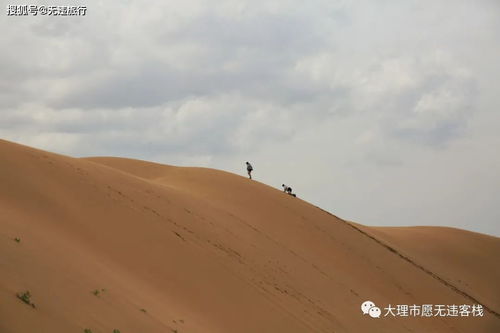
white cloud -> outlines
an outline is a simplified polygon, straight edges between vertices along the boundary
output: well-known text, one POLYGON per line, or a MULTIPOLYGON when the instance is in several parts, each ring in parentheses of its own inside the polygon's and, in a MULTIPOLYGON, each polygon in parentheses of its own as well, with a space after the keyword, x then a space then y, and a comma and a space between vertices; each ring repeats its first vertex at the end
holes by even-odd
POLYGON ((500 23, 497 19, 500 6, 496 1, 469 2, 443 1, 436 3, 385 1, 265 1, 220 1, 215 4, 199 0, 176 1, 88 1, 88 16, 79 18, 29 17, 5 17, 1 20, 0 89, 0 137, 71 155, 121 155, 184 165, 204 165, 240 173, 244 160, 254 161, 256 177, 277 187, 284 182, 293 186, 300 196, 348 218, 364 223, 405 225, 420 224, 452 225, 499 234, 497 208, 493 198, 500 197, 498 167, 500 160, 494 150, 499 143, 498 129, 500 100, 497 91, 500 23))

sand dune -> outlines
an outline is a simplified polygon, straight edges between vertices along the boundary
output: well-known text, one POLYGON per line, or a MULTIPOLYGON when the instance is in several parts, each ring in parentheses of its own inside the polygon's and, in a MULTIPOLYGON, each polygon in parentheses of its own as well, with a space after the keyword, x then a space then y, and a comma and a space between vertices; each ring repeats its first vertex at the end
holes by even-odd
POLYGON ((30 148, 5 141, 0 141, 0 298, 0 332, 82 332, 87 328, 95 332, 187 332, 499 332, 500 324, 498 254, 500 239, 465 231, 428 228, 406 229, 371 228, 344 221, 306 202, 256 181, 222 171, 200 168, 182 168, 123 158, 99 158, 77 159, 30 148), (391 304, 471 304, 477 301, 487 308, 483 317, 452 318, 448 317, 387 317, 375 319, 361 313, 360 304, 368 298, 382 307, 391 304), (23 303, 15 294, 29 290, 35 308, 23 303))
POLYGON ((500 309, 500 289, 498 285, 500 280, 500 243, 498 238, 486 235, 453 228, 435 227, 391 227, 375 228, 364 227, 364 230, 393 247, 413 261, 424 264, 426 268, 456 287, 493 309, 500 309))

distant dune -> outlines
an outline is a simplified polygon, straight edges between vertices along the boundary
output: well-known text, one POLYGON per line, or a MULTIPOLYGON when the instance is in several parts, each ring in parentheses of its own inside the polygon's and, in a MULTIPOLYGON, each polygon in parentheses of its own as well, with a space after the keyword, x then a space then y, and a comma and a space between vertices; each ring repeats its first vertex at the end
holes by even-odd
POLYGON ((105 157, 79 159, 55 154, 0 140, 0 333, 55 332, 112 332, 116 329, 123 333, 176 332, 283 333, 326 332, 500 332, 500 238, 455 229, 430 227, 400 228, 376 228, 345 221, 306 202, 246 177, 207 168, 183 168, 130 159, 105 157), (441 305, 482 304, 485 316, 454 317, 385 316, 387 305, 441 305), (381 308, 382 314, 378 319, 362 314, 360 305, 369 299, 381 308), (27 291, 32 295, 23 302, 16 295, 27 291))

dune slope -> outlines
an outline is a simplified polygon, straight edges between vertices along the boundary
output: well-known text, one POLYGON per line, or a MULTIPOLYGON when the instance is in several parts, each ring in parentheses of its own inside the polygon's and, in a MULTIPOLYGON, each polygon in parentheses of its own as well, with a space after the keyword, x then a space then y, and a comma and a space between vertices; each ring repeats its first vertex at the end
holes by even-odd
MULTIPOLYGON (((488 284, 492 281, 477 276, 465 294, 458 292, 427 272, 376 241, 375 230, 370 237, 355 226, 309 204, 256 181, 221 171, 199 168, 181 168, 134 160, 114 158, 77 159, 38 150, 0 140, 0 252, 0 332, 83 332, 87 327, 94 332, 183 332, 357 332, 367 330, 382 332, 492 332, 500 330, 498 299, 481 297, 489 293, 476 286, 482 283, 488 284), (468 293, 489 306, 483 317, 451 318, 446 317, 416 318, 387 317, 376 319, 361 315, 360 304, 369 298, 382 308, 389 304, 471 304, 468 293), (16 293, 30 291, 34 308, 17 299, 16 293)), ((400 249, 426 266, 429 255, 411 247, 400 249)), ((449 250, 440 260, 456 260, 459 254, 449 250)), ((487 248, 482 255, 492 261, 497 254, 487 248)), ((484 240, 498 246, 498 238, 484 240)), ((429 240, 429 248, 439 245, 429 240)), ((473 234, 464 232, 464 240, 473 234)), ((429 261, 430 270, 437 265, 429 261)))
POLYGON ((492 309, 500 310, 500 288, 498 282, 500 278, 500 240, 496 237, 453 228, 437 227, 369 227, 362 226, 364 230, 395 249, 400 253, 417 263, 425 263, 425 268, 436 274, 455 287, 492 309))

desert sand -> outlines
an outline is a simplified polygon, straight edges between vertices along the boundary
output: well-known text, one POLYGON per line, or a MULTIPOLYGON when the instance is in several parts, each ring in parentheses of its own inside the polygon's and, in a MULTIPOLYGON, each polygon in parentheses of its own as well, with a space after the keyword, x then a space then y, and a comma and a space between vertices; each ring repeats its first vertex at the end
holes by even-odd
POLYGON ((369 227, 341 219, 299 198, 294 198, 273 187, 247 179, 243 167, 241 176, 212 169, 177 167, 124 158, 72 158, 0 140, 0 333, 55 332, 112 332, 116 329, 122 333, 175 332, 283 333, 306 332, 500 332, 500 238, 457 229, 432 227, 392 228, 369 227), (383 308, 390 304, 441 304, 445 305, 482 304, 485 316, 453 317, 391 317, 383 308), (369 299, 383 310, 380 319, 361 314, 360 305, 369 299), (31 307, 15 295, 30 291, 31 307))

